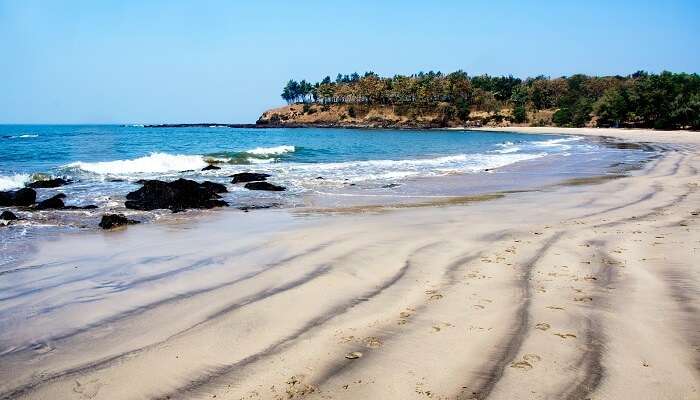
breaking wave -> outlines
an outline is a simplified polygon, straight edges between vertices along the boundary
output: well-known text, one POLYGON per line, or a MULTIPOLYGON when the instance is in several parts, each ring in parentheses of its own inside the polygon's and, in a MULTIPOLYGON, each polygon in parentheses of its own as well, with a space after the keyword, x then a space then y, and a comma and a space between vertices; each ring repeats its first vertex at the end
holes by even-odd
POLYGON ((31 177, 29 174, 15 174, 11 175, 0 175, 0 191, 22 188, 30 181, 31 177))
POLYGON ((574 142, 580 141, 583 138, 577 137, 563 137, 565 138, 560 138, 541 141, 525 142, 512 142, 508 141, 496 145, 497 149, 493 150, 492 153, 503 154, 510 154, 525 151, 547 151, 564 152, 571 149, 574 142))
POLYGON ((259 147, 243 151, 235 152, 218 152, 209 154, 205 157, 205 161, 216 163, 243 164, 265 164, 275 162, 281 157, 288 155, 297 151, 297 147, 290 145, 280 145, 282 146, 268 147, 259 147))
POLYGON ((249 150, 245 151, 245 153, 256 155, 276 155, 294 152, 296 150, 295 146, 287 145, 281 145, 283 146, 270 147, 264 148, 266 147, 259 147, 249 150))
POLYGON ((323 163, 305 164, 301 163, 279 164, 272 164, 269 169, 260 170, 275 172, 304 181, 311 181, 317 176, 323 176, 326 182, 330 181, 341 182, 354 182, 384 180, 393 180, 411 177, 428 176, 437 176, 458 173, 474 173, 506 166, 517 162, 535 159, 546 156, 546 152, 535 154, 463 154, 425 159, 379 160, 354 161, 334 163, 323 163))
POLYGON ((207 164, 201 155, 183 155, 163 153, 151 153, 150 155, 134 159, 97 162, 82 162, 80 161, 68 164, 64 167, 81 169, 83 171, 106 175, 119 175, 143 173, 160 173, 178 171, 196 170, 205 167, 207 164))
POLYGON ((3 136, 3 138, 10 139, 19 139, 36 138, 40 136, 37 134, 32 134, 26 133, 28 134, 13 135, 7 136, 3 136))

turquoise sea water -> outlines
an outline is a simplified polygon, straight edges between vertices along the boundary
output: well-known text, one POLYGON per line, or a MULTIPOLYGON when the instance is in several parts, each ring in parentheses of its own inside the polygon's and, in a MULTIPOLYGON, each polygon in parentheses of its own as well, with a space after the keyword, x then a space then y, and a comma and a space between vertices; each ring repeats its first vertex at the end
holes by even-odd
MULTIPOLYGON (((102 184, 121 179, 129 181, 149 177, 200 176, 214 178, 245 170, 270 171, 295 189, 302 190, 305 184, 313 186, 307 179, 323 175, 329 181, 377 182, 458 172, 470 173, 555 154, 584 152, 593 150, 590 144, 572 138, 508 133, 441 131, 356 130, 338 129, 253 129, 209 128, 147 128, 135 126, 33 126, 0 125, 0 191, 17 188, 34 179, 40 179, 40 175, 68 176, 84 183, 102 184), (216 162, 224 169, 204 174, 197 173, 208 162, 216 162)), ((108 189, 109 184, 105 184, 101 189, 108 189)))
POLYGON ((32 181, 52 177, 67 177, 75 183, 56 189, 39 189, 39 200, 59 192, 67 194, 66 205, 96 204, 102 211, 123 208, 124 195, 140 186, 135 182, 143 178, 170 180, 181 177, 197 180, 209 180, 227 184, 230 191, 224 198, 233 205, 246 205, 261 201, 273 202, 277 205, 300 205, 305 195, 337 193, 351 187, 355 193, 365 190, 394 192, 406 182, 419 178, 461 174, 482 175, 486 181, 494 170, 555 158, 562 160, 601 160, 606 162, 637 156, 638 151, 614 149, 579 137, 506 133, 431 130, 425 131, 339 129, 245 129, 219 127, 197 128, 147 128, 139 126, 0 125, 0 191, 17 189, 32 181), (288 187, 284 193, 252 192, 230 183, 229 175, 244 171, 265 172, 271 175, 270 181, 288 187), (210 163, 220 166, 220 170, 200 171, 210 163))

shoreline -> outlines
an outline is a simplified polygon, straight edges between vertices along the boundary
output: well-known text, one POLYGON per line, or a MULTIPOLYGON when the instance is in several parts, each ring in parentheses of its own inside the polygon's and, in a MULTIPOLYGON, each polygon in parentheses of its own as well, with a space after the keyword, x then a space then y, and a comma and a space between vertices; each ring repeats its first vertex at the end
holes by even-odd
POLYGON ((360 212, 349 215, 303 215, 279 209, 248 213, 226 213, 181 225, 155 224, 130 227, 124 231, 67 236, 41 244, 36 255, 5 276, 7 294, 0 303, 5 327, 0 337, 0 398, 72 398, 76 393, 92 398, 339 398, 602 398, 693 398, 700 391, 698 317, 700 276, 693 266, 700 241, 700 216, 697 176, 700 165, 700 138, 668 132, 651 139, 652 131, 612 135, 626 141, 640 136, 667 149, 660 156, 626 177, 513 194, 488 201, 438 207, 392 209, 385 213, 360 212), (35 313, 28 319, 20 312, 28 306, 35 313))
POLYGON ((656 130, 642 129, 620 128, 569 128, 547 127, 483 127, 481 128, 454 128, 455 130, 478 131, 501 132, 513 132, 527 134, 551 134, 560 133, 580 136, 599 137, 609 137, 629 141, 666 144, 700 144, 700 132, 696 131, 682 130, 656 130))
MULTIPOLYGON (((620 139, 633 137, 637 134, 661 134, 664 138, 669 134, 678 134, 687 133, 700 135, 700 131, 686 130, 660 130, 640 128, 576 128, 549 126, 509 126, 505 127, 493 126, 472 127, 468 126, 444 127, 402 125, 345 124, 339 123, 320 124, 314 123, 266 124, 246 123, 240 124, 222 123, 218 124, 200 123, 179 123, 175 124, 143 124, 144 128, 181 128, 200 127, 204 128, 213 127, 262 129, 282 129, 287 128, 291 129, 310 128, 386 130, 395 130, 470 131, 507 132, 546 134, 564 133, 574 135, 619 137, 620 139)), ((132 126, 127 124, 120 124, 124 126, 132 126)))

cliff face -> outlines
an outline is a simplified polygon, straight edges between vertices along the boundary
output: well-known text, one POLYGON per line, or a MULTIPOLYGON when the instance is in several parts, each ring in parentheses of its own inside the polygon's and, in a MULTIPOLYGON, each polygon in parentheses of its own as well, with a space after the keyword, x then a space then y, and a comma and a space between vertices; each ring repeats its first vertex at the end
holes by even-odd
POLYGON ((295 104, 265 111, 255 124, 279 127, 317 126, 336 127, 399 128, 433 128, 483 125, 477 120, 471 120, 463 121, 458 118, 448 104, 439 104, 429 107, 382 105, 334 104, 330 105, 312 104, 295 104))

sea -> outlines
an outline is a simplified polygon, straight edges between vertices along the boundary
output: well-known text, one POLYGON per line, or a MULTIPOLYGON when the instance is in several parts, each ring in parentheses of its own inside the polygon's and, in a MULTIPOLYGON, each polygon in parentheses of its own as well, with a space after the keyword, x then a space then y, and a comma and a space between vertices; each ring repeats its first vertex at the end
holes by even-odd
POLYGON ((0 125, 0 191, 16 190, 34 181, 58 177, 70 179, 73 183, 54 189, 37 189, 39 200, 64 192, 66 205, 97 205, 96 210, 42 211, 11 209, 24 220, 13 224, 14 228, 0 227, 0 236, 4 247, 14 246, 25 237, 57 228, 74 229, 95 229, 100 216, 109 212, 124 213, 144 222, 151 222, 169 215, 169 211, 139 212, 123 208, 126 194, 139 188, 140 179, 173 180, 183 178, 201 181, 207 180, 226 184, 229 192, 222 197, 234 210, 271 207, 294 208, 322 205, 341 206, 359 199, 368 202, 389 202, 407 198, 454 196, 494 190, 520 189, 536 176, 563 179, 583 175, 619 173, 620 166, 633 165, 651 157, 649 152, 634 146, 616 146, 604 141, 564 135, 541 135, 500 132, 449 130, 382 130, 299 128, 280 129, 232 128, 214 125, 205 127, 146 127, 142 125, 0 125), (284 192, 252 191, 231 183, 231 175, 240 172, 260 172, 270 174, 268 181, 286 188, 284 192), (201 171, 211 163, 221 169, 201 171), (449 178, 450 184, 440 185, 440 178, 449 178), (469 179, 455 181, 455 176, 469 179))

